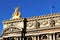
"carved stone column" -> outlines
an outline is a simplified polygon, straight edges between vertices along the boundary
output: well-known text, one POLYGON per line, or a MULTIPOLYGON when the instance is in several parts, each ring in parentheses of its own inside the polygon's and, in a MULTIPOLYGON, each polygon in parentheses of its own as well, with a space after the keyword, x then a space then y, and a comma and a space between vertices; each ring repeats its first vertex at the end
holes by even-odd
POLYGON ((34 40, 36 40, 36 36, 34 36, 34 40))
POLYGON ((14 37, 15 40, 17 40, 17 37, 14 37))
POLYGON ((38 39, 39 40, 39 36, 38 37, 37 35, 38 39))
POLYGON ((18 37, 16 37, 16 40, 18 40, 18 37))
POLYGON ((50 34, 49 35, 49 40, 52 40, 52 36, 54 35, 50 34))
POLYGON ((34 39, 33 35, 32 38, 31 36, 32 40, 34 40, 34 39))
POLYGON ((20 37, 18 37, 18 40, 20 40, 20 37))
POLYGON ((53 34, 53 40, 57 39, 55 38, 55 34, 53 34))
POLYGON ((21 36, 20 39, 21 40, 21 36))

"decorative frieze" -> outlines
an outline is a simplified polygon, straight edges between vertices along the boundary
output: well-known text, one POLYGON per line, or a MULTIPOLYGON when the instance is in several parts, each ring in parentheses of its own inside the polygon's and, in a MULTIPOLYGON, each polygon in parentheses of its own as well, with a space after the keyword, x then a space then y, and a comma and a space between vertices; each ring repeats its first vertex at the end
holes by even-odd
MULTIPOLYGON (((52 14, 43 16, 39 16, 30 18, 26 18, 26 21, 25 18, 21 18, 21 14, 19 14, 18 8, 17 8, 14 13, 11 19, 9 20, 4 20, 3 23, 3 37, 16 37, 16 40, 20 40, 21 34, 22 30, 20 30, 26 26, 26 33, 27 31, 26 36, 30 36, 28 38, 28 40, 32 39, 35 40, 40 40, 38 39, 45 40, 55 40, 55 34, 53 33, 60 32, 60 14, 52 14), (15 36, 20 36, 19 38, 15 36), (25 24, 25 22, 26 22, 26 23, 25 24), (54 35, 51 35, 52 34, 54 35), (40 37, 40 35, 41 35, 41 36, 40 37)), ((57 35, 57 37, 58 37, 58 36, 57 35)))

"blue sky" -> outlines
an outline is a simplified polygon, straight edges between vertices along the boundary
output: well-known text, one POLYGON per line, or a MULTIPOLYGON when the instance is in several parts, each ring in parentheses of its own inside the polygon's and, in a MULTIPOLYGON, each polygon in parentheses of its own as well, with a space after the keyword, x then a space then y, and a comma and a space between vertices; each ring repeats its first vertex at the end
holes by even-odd
POLYGON ((52 13, 52 14, 56 13, 60 13, 60 0, 0 0, 0 36, 3 28, 2 21, 5 20, 10 19, 11 18, 14 11, 15 7, 19 7, 18 6, 20 7, 19 10, 21 13, 23 18, 24 17, 25 18, 30 17, 44 15, 51 14, 51 10, 50 5, 51 4, 55 7, 51 9, 53 10, 52 13))

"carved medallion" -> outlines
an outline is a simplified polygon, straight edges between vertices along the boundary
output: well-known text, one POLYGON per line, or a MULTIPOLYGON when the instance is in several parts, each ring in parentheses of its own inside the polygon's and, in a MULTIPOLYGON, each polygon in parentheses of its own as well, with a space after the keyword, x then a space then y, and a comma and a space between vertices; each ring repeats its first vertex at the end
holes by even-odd
POLYGON ((45 20, 40 23, 43 25, 49 24, 48 23, 48 21, 45 20))
POLYGON ((33 25, 33 23, 32 22, 28 22, 27 25, 28 27, 32 27, 33 25))

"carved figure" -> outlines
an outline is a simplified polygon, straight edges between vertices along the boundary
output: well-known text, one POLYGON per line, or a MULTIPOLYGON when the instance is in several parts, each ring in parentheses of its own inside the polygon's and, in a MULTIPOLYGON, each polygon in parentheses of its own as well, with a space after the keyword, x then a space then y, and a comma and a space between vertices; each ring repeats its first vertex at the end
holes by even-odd
POLYGON ((48 23, 48 21, 45 21, 45 20, 40 23, 43 25, 49 24, 48 23))
POLYGON ((50 19, 50 25, 51 27, 55 26, 55 21, 52 19, 50 19))
POLYGON ((33 23, 28 23, 28 26, 31 27, 33 26, 33 23))
POLYGON ((40 23, 36 21, 35 25, 37 30, 39 27, 40 29, 40 23))

